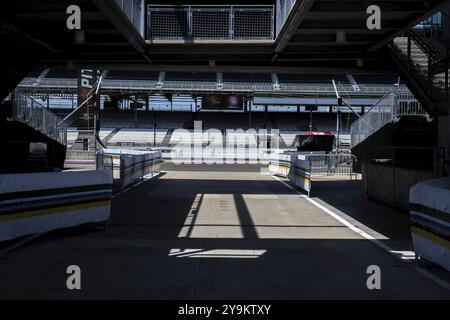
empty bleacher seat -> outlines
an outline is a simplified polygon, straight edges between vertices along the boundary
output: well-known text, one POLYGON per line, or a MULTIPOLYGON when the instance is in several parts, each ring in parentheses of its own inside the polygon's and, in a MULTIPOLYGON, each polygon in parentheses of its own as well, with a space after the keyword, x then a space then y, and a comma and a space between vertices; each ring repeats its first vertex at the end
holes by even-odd
POLYGON ((53 69, 50 69, 45 78, 69 78, 78 78, 78 70, 74 69, 62 69, 57 68, 53 69))
POLYGON ((157 80, 159 75, 158 71, 136 70, 112 70, 108 72, 106 79, 114 79, 135 80, 157 80))
POLYGON ((214 72, 174 72, 168 71, 165 76, 165 80, 163 81, 208 81, 215 82, 216 80, 216 73, 214 72))

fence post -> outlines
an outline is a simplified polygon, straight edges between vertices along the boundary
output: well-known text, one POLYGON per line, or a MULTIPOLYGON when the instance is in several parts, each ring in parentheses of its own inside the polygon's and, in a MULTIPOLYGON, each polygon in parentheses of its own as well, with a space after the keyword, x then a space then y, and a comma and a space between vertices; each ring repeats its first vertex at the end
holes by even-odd
POLYGON ((392 171, 393 177, 392 175, 393 185, 393 205, 397 204, 396 203, 396 175, 395 156, 395 148, 392 148, 392 171))
POLYGON ((190 5, 188 8, 188 31, 187 38, 189 39, 193 39, 192 26, 192 8, 190 5))
POLYGON ((407 43, 407 51, 408 67, 408 71, 412 70, 411 69, 411 34, 412 33, 408 32, 407 43))
POLYGON ((432 63, 431 56, 428 56, 427 68, 427 88, 429 96, 431 94, 432 82, 432 63))
POLYGON ((119 168, 120 170, 119 174, 120 180, 120 184, 122 190, 124 188, 125 176, 125 167, 124 156, 122 155, 119 156, 120 160, 119 168))
POLYGON ((234 8, 235 7, 231 6, 230 13, 229 22, 230 20, 229 34, 229 38, 230 40, 234 39, 234 8))
POLYGON ((448 82, 449 74, 448 70, 449 68, 449 52, 450 48, 447 48, 446 52, 445 69, 445 86, 446 98, 448 102, 449 94, 449 80, 448 82))

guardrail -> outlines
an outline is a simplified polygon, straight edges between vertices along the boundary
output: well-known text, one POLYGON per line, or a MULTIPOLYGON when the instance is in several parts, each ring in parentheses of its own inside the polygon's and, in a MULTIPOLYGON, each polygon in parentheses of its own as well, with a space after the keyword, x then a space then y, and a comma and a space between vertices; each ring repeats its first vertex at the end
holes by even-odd
POLYGON ((147 11, 148 28, 147 29, 147 38, 151 40, 181 40, 185 39, 202 40, 274 40, 274 6, 247 6, 243 5, 229 6, 222 6, 216 5, 206 6, 194 5, 190 6, 156 5, 149 5, 147 11))
POLYGON ((13 119, 25 123, 35 129, 53 139, 56 140, 62 144, 67 145, 67 133, 66 128, 58 125, 61 120, 59 117, 47 109, 31 97, 20 92, 16 91, 13 98, 13 119))
POLYGON ((428 117, 426 111, 410 92, 404 92, 396 90, 392 90, 384 96, 359 119, 352 124, 351 129, 351 146, 354 147, 366 139, 385 125, 399 117, 404 116, 421 116, 428 117))

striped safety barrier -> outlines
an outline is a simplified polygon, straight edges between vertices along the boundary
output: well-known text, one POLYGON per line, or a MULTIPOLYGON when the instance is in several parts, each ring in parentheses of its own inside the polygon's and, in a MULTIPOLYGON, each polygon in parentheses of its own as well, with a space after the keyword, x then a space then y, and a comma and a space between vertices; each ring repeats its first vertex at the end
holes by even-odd
POLYGON ((114 179, 118 179, 122 189, 134 184, 140 180, 142 180, 144 176, 154 176, 160 172, 160 166, 162 162, 162 155, 161 151, 143 151, 131 150, 109 149, 104 149, 100 155, 99 153, 97 161, 98 168, 102 168, 107 163, 103 160, 107 157, 112 158, 112 167, 114 174, 114 179))
POLYGON ((411 232, 414 249, 416 255, 438 264, 450 271, 450 177, 445 177, 421 182, 412 187, 409 195, 411 227, 411 232))
POLYGON ((269 157, 269 173, 273 175, 289 178, 292 183, 306 192, 310 195, 312 184, 312 177, 325 176, 332 176, 336 175, 349 176, 351 180, 353 176, 353 166, 356 161, 354 156, 350 154, 337 154, 303 153, 292 151, 286 151, 279 153, 271 153, 269 157))
POLYGON ((45 232, 56 229, 70 227, 86 223, 105 221, 109 220, 112 191, 112 175, 110 171, 77 171, 10 174, 0 175, 0 241, 12 239, 27 235, 45 232))

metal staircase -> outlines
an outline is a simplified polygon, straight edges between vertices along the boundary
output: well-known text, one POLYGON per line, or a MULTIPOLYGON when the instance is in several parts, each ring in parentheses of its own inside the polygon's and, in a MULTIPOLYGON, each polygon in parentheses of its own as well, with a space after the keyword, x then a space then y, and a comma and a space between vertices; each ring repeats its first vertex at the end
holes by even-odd
POLYGON ((24 123, 63 145, 67 145, 67 128, 60 125, 59 124, 61 120, 57 115, 47 109, 41 104, 32 98, 18 91, 12 92, 12 103, 13 107, 12 120, 18 121, 24 123))
POLYGON ((448 113, 449 99, 449 84, 448 78, 449 60, 448 49, 437 41, 432 42, 434 47, 430 46, 431 41, 424 41, 420 35, 411 29, 404 36, 395 38, 389 46, 389 52, 395 63, 402 78, 430 115, 434 116, 448 113))

